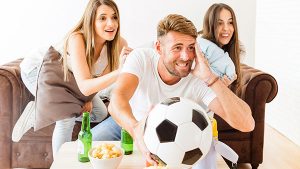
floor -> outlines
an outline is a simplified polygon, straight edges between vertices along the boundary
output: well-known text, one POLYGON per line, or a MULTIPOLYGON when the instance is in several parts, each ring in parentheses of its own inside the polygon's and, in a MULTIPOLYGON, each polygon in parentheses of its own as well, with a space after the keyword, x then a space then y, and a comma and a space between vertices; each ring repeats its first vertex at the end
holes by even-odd
MULTIPOLYGON (((264 152, 263 163, 257 168, 262 169, 300 169, 300 147, 295 144, 289 140, 270 126, 266 125, 265 136, 264 152)), ((247 164, 243 164, 238 166, 238 169, 251 169, 251 165, 247 164)), ((223 163, 218 163, 218 168, 221 169, 228 169, 228 167, 223 163)))
MULTIPOLYGON (((260 166, 259 164, 259 169, 300 169, 300 147, 293 143, 281 134, 271 127, 267 125, 266 124, 265 136, 264 153, 264 157, 263 162, 260 166)), ((218 163, 218 169, 229 169, 223 161, 219 160, 218 163)), ((251 169, 251 166, 248 164, 242 164, 237 167, 240 169, 251 169)))

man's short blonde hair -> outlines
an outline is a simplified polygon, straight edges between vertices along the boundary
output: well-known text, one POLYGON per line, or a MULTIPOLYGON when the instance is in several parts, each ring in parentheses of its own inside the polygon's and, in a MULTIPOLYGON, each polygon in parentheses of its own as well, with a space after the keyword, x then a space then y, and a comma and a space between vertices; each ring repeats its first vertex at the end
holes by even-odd
POLYGON ((157 27, 157 36, 158 40, 161 36, 162 37, 168 33, 168 32, 173 31, 181 33, 192 36, 192 37, 197 38, 197 32, 196 28, 192 22, 183 16, 182 15, 174 14, 170 14, 160 21, 157 27))

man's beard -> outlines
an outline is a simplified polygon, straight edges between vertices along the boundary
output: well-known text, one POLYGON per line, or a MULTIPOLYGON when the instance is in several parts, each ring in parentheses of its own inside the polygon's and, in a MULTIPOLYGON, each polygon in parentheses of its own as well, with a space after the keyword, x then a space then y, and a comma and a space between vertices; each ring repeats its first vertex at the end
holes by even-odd
POLYGON ((176 76, 182 78, 188 76, 188 75, 191 71, 191 65, 193 64, 189 63, 190 65, 189 69, 187 70, 189 71, 181 71, 181 72, 175 69, 175 65, 176 67, 175 63, 173 67, 164 62, 163 63, 167 70, 171 75, 176 76))

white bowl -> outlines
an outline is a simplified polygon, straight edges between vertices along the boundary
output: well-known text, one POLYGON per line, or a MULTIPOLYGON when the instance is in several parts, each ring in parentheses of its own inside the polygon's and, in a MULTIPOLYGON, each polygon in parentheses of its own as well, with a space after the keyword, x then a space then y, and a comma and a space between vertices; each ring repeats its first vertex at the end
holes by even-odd
POLYGON ((101 159, 93 157, 92 154, 93 150, 97 148, 95 147, 91 148, 91 149, 88 154, 90 161, 94 169, 117 169, 117 168, 119 165, 124 155, 124 150, 116 146, 116 148, 120 149, 122 153, 119 157, 105 159, 101 159))

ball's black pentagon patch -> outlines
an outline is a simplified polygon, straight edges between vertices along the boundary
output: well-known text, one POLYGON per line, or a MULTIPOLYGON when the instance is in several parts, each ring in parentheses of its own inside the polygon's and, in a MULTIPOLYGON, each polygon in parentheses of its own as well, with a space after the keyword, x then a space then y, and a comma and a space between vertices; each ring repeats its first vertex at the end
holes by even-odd
POLYGON ((197 110, 193 109, 192 122, 194 122, 201 130, 202 132, 208 125, 208 123, 204 116, 200 113, 200 110, 197 110))
POLYGON ((171 97, 173 98, 169 98, 163 101, 161 104, 169 106, 170 105, 175 103, 180 102, 180 97, 171 97))
POLYGON ((170 121, 166 119, 167 120, 162 121, 156 128, 156 132, 159 139, 160 143, 173 142, 175 141, 175 139, 177 131, 178 126, 170 121))
POLYGON ((184 158, 183 159, 182 164, 191 165, 192 165, 196 162, 201 158, 203 154, 199 148, 195 148, 197 149, 194 149, 190 151, 185 152, 184 158))

